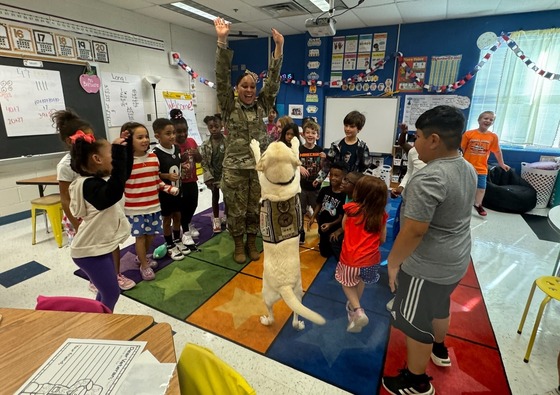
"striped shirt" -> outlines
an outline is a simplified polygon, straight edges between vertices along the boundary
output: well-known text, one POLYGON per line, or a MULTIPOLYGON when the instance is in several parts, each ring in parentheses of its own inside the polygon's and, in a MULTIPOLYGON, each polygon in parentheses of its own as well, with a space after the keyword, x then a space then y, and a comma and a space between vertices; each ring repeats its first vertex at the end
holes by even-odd
POLYGON ((125 184, 125 214, 129 215, 152 214, 161 210, 158 194, 160 190, 170 192, 171 186, 164 183, 159 176, 159 161, 155 153, 150 152, 145 155, 140 157, 134 156, 132 171, 129 178, 125 184))

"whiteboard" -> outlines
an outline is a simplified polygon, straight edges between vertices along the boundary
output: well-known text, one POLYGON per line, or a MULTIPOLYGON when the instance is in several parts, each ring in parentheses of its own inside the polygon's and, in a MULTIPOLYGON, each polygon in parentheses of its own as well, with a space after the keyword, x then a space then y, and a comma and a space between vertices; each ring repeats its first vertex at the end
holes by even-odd
POLYGON ((109 72, 105 72, 101 74, 102 76, 102 86, 107 122, 110 127, 119 127, 127 122, 141 120, 145 118, 142 93, 142 82, 140 76, 109 72))
POLYGON ((345 116, 351 111, 356 110, 364 114, 366 118, 366 122, 363 128, 358 134, 358 138, 364 141, 368 146, 370 153, 375 153, 390 154, 395 143, 395 136, 397 125, 399 105, 399 98, 351 97, 326 97, 324 129, 324 148, 329 148, 331 143, 339 140, 345 137, 343 121, 345 116))
POLYGON ((7 66, 1 65, 0 70, 0 99, 6 132, 8 137, 56 134, 56 130, 50 117, 55 111, 65 109, 65 104, 61 79, 59 71, 7 66))

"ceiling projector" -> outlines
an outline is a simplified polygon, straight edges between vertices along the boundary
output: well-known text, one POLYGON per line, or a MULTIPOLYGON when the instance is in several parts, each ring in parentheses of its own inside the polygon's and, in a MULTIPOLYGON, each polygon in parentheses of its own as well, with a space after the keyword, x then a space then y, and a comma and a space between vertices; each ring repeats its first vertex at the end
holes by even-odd
POLYGON ((334 36, 336 32, 335 23, 337 22, 332 18, 327 17, 323 18, 310 18, 305 21, 305 26, 309 33, 313 37, 325 37, 334 36))

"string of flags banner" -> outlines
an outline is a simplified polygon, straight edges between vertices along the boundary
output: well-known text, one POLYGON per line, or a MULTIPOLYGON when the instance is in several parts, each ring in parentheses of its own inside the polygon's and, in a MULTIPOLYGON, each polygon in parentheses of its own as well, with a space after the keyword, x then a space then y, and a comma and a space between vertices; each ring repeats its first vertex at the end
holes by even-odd
MULTIPOLYGON (((393 53, 376 62, 371 68, 343 80, 330 82, 312 79, 308 80, 298 80, 293 78, 291 74, 281 76, 281 82, 287 84, 297 86, 315 86, 319 87, 328 86, 339 86, 364 81, 387 63, 392 57, 396 59, 399 65, 405 72, 410 81, 414 82, 425 90, 434 93, 442 93, 453 92, 460 88, 472 79, 475 75, 489 60, 501 45, 504 42, 525 65, 539 75, 550 80, 555 80, 560 81, 560 73, 556 73, 544 70, 538 66, 530 59, 525 54, 519 47, 515 41, 506 34, 502 33, 494 45, 487 52, 473 69, 460 79, 450 84, 442 86, 438 86, 427 84, 420 80, 416 73, 404 59, 404 55, 400 52, 393 53)), ((215 89, 215 83, 199 75, 189 66, 175 53, 173 56, 178 63, 178 66, 184 70, 192 77, 205 85, 215 89)), ((258 75, 259 80, 265 79, 268 73, 264 71, 258 75)))

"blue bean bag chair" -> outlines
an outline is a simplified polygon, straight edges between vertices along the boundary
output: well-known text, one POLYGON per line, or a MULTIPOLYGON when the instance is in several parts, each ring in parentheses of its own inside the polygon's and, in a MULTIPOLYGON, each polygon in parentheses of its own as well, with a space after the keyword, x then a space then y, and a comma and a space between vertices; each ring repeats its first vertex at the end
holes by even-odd
POLYGON ((537 205, 537 192, 528 182, 524 180, 512 169, 506 171, 498 166, 494 166, 489 169, 488 175, 486 192, 483 201, 483 206, 492 210, 503 212, 521 214, 531 210, 537 205))

